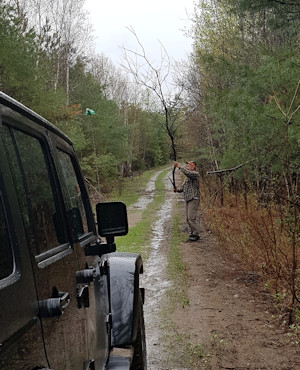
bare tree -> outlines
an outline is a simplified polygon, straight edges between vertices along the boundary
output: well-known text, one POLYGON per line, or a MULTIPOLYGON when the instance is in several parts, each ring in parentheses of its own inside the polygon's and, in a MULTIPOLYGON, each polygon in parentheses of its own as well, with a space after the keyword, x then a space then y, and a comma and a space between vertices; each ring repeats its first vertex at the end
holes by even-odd
MULTIPOLYGON (((136 51, 122 47, 123 54, 122 58, 124 62, 122 66, 133 78, 135 83, 146 89, 149 93, 148 103, 151 102, 152 106, 148 106, 148 110, 154 119, 168 135, 171 141, 172 159, 176 160, 177 156, 175 143, 176 133, 181 124, 180 116, 182 107, 181 94, 182 90, 179 90, 172 85, 171 78, 172 62, 164 46, 160 42, 161 48, 161 58, 158 67, 151 61, 144 48, 138 36, 132 27, 127 28, 133 35, 137 41, 138 47, 136 51), (156 99, 150 100, 152 95, 156 99), (160 115, 156 113, 161 113, 160 115)), ((174 169, 173 171, 173 182, 175 186, 174 169)))

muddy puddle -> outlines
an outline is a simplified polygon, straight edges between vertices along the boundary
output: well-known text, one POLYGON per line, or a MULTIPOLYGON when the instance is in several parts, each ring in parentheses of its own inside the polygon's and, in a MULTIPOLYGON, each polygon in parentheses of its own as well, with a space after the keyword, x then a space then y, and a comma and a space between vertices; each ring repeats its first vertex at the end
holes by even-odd
POLYGON ((130 206, 130 209, 135 210, 143 210, 147 208, 147 207, 152 201, 154 197, 155 193, 154 194, 155 187, 155 183, 157 179, 157 178, 162 171, 157 171, 151 178, 146 186, 144 194, 139 198, 137 202, 130 206))
MULTIPOLYGON (((144 309, 146 336, 148 367, 150 369, 159 369, 163 359, 163 342, 162 333, 160 329, 159 314, 165 295, 171 284, 167 276, 167 263, 165 239, 169 237, 165 233, 168 228, 167 225, 171 220, 172 202, 167 195, 165 200, 157 214, 157 219, 149 229, 151 232, 150 255, 147 261, 144 262, 144 273, 142 276, 141 284, 145 289, 145 300, 144 309)), ((149 198, 147 193, 145 198, 136 203, 144 206, 149 204, 149 198)), ((159 173, 150 180, 148 187, 154 186, 152 193, 155 188, 155 181, 159 173)), ((164 179, 165 189, 169 189, 168 174, 164 179)))

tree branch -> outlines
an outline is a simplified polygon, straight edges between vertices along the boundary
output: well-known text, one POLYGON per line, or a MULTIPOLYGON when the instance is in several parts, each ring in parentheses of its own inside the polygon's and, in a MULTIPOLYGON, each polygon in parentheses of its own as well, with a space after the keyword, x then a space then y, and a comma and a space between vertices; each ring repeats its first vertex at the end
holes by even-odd
POLYGON ((232 172, 240 168, 251 161, 247 161, 247 162, 241 164, 235 167, 226 169, 219 170, 213 171, 208 171, 207 174, 216 174, 228 172, 232 172))

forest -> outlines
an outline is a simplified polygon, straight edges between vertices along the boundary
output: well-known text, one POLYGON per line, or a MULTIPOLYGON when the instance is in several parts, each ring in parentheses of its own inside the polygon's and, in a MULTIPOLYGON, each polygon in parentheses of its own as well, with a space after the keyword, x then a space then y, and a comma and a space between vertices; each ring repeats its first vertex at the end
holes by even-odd
POLYGON ((95 194, 104 194, 121 183, 121 179, 138 174, 147 169, 160 166, 169 166, 171 172, 173 159, 192 159, 196 161, 201 175, 202 208, 207 222, 226 247, 233 251, 254 270, 264 276, 266 288, 272 292, 283 315, 290 324, 300 319, 299 213, 300 209, 300 7, 300 0, 195 0, 189 28, 185 32, 193 41, 193 51, 186 61, 172 61, 162 44, 162 60, 158 66, 151 64, 143 47, 133 29, 129 30, 136 39, 140 52, 123 49, 124 63, 122 67, 116 67, 106 55, 94 53, 93 32, 84 8, 84 0, 0 0, 0 89, 40 114, 64 131, 73 141, 90 191, 95 194))

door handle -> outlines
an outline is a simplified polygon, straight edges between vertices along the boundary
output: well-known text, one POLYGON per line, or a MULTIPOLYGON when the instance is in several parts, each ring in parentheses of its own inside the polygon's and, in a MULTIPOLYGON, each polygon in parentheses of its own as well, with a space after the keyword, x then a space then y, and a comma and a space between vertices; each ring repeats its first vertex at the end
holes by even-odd
POLYGON ((57 292, 58 297, 53 297, 53 296, 50 298, 45 300, 39 301, 40 317, 53 317, 62 315, 67 307, 70 303, 69 293, 67 292, 57 292))

